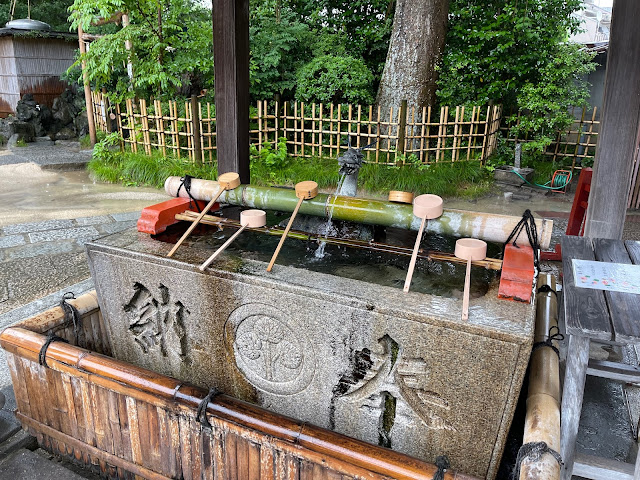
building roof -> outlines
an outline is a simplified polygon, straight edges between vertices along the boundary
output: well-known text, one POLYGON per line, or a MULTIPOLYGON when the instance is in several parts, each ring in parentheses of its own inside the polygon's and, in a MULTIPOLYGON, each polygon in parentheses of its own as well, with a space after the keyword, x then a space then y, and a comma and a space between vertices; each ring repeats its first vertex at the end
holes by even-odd
POLYGON ((10 28, 0 28, 0 37, 10 36, 26 38, 57 38, 71 41, 73 40, 77 42, 78 38, 77 34, 67 32, 63 32, 40 30, 29 30, 10 28))

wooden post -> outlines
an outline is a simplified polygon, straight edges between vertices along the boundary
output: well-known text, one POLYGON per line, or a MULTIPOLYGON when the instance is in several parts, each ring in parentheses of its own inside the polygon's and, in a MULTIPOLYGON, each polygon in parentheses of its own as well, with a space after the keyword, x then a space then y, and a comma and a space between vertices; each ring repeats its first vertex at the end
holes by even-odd
MULTIPOLYGON (((130 40, 125 40, 125 48, 128 52, 127 69, 127 73, 130 81, 129 88, 130 91, 133 90, 133 83, 134 79, 133 74, 133 67, 131 59, 132 43, 130 40)), ((127 27, 130 23, 129 16, 128 14, 122 14, 122 24, 123 28, 127 27)))
POLYGON ((397 147, 396 149, 399 154, 404 154, 405 150, 406 125, 407 121, 407 99, 401 101, 401 106, 400 106, 398 126, 397 147))
MULTIPOLYGON (((92 146, 97 143, 97 139, 94 114, 93 109, 93 104, 91 94, 91 89, 88 76, 88 73, 86 69, 86 61, 82 60, 82 67, 85 99, 86 108, 90 140, 92 146)), ((78 29, 79 49, 82 56, 86 53, 86 46, 83 37, 83 29, 79 24, 78 29)))
POLYGON ((193 142, 194 154, 194 158, 196 165, 202 165, 201 137, 200 120, 199 103, 196 95, 192 95, 191 98, 192 126, 193 142))
POLYGON ((634 158, 638 143, 638 137, 640 109, 640 84, 637 80, 640 75, 640 31, 637 27, 637 19, 640 15, 640 2, 632 0, 616 0, 613 6, 612 23, 606 72, 601 129, 596 152, 593 177, 585 228, 585 235, 591 237, 618 239, 622 237, 634 158))
POLYGON ((215 93, 218 173, 237 172, 240 176, 242 184, 250 182, 249 158, 249 0, 213 0, 212 9, 215 77, 215 93))

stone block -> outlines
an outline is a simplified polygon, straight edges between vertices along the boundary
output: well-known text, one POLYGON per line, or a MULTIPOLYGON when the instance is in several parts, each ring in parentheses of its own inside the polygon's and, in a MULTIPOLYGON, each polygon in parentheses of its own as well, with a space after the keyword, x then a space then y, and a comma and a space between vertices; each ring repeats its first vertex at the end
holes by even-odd
POLYGON ((17 135, 17 140, 23 140, 26 142, 34 142, 36 134, 34 126, 30 123, 25 122, 16 120, 10 124, 10 130, 11 136, 17 135))
POLYGON ((528 361, 533 334, 534 305, 499 301, 495 284, 484 297, 473 299, 468 322, 460 321, 461 300, 412 292, 327 274, 278 265, 268 274, 265 263, 239 254, 226 254, 204 273, 197 268, 212 252, 205 247, 183 245, 174 259, 165 258, 171 246, 132 229, 86 244, 89 263, 116 358, 208 388, 213 386, 228 394, 262 406, 270 410, 432 462, 440 455, 448 455, 455 470, 487 479, 494 479, 528 361))
POLYGON ((497 167, 494 171, 494 178, 496 182, 511 185, 520 186, 525 184, 525 180, 520 177, 521 176, 530 183, 533 179, 534 170, 530 168, 517 168, 505 165, 497 167), (519 176, 514 172, 518 172, 519 176))
POLYGON ((8 248, 23 245, 26 243, 23 235, 8 235, 6 236, 0 236, 0 248, 8 248))
POLYGON ((80 227, 63 229, 29 233, 31 243, 56 241, 68 239, 74 239, 82 241, 85 241, 96 238, 100 236, 99 232, 92 226, 80 227))
POLYGON ((3 227, 3 232, 6 234, 15 234, 58 229, 69 228, 74 226, 73 220, 67 219, 55 219, 39 222, 33 222, 9 225, 3 227))
POLYGON ((56 461, 51 461, 39 454, 26 449, 22 449, 15 452, 5 459, 0 466, 0 478, 18 480, 84 480, 83 477, 66 468, 56 461))

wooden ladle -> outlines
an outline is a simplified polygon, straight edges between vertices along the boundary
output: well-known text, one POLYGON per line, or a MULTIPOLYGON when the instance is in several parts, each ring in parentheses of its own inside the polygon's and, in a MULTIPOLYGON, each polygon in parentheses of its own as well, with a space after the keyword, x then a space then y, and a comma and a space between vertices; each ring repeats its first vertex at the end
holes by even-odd
POLYGON ((225 190, 231 190, 237 188, 240 184, 240 178, 238 174, 234 172, 230 172, 219 175, 218 180, 219 188, 217 192, 195 220, 193 222, 167 255, 167 257, 171 257, 188 237, 208 212, 213 206, 220 196, 225 190))
POLYGON ((474 261, 482 260, 486 257, 487 245, 484 241, 472 238, 463 238, 456 241, 455 252, 455 256, 462 259, 467 260, 466 272, 463 298, 463 302, 461 318, 464 321, 468 320, 469 299, 470 287, 470 280, 471 262, 474 261))
POLYGON ((253 209, 251 210, 246 210, 241 212, 240 219, 241 228, 239 229, 221 246, 198 268, 203 271, 246 229, 244 228, 258 228, 266 226, 266 212, 262 210, 253 209))
POLYGON ((408 292, 410 288, 412 278, 423 233, 428 219, 434 219, 440 217, 443 212, 443 201, 441 197, 431 194, 424 194, 416 197, 413 202, 413 215, 422 219, 422 221, 417 235, 403 290, 404 292, 408 292))
POLYGON ((295 185, 295 193, 299 200, 291 216, 284 232, 273 255, 271 260, 267 268, 268 273, 271 271, 279 253, 292 225, 295 218, 302 203, 306 199, 311 199, 318 195, 318 183, 311 181, 304 181, 295 185))

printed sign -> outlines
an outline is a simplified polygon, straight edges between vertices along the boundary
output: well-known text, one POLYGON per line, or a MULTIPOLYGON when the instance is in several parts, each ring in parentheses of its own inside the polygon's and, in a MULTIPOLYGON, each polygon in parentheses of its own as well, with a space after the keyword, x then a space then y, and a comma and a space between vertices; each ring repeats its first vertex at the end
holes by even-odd
POLYGON ((640 294, 640 265, 623 264, 584 260, 572 259, 573 271, 576 287, 602 290, 615 291, 627 293, 640 294))

